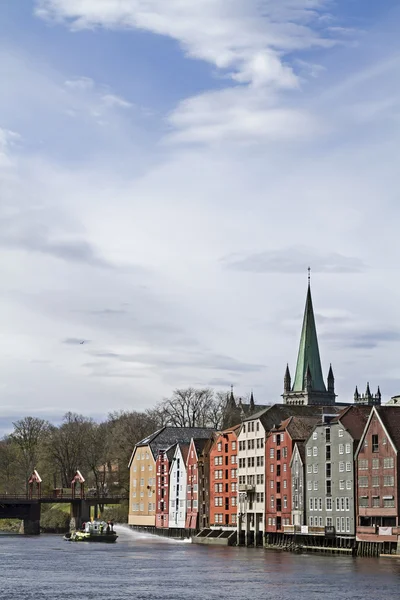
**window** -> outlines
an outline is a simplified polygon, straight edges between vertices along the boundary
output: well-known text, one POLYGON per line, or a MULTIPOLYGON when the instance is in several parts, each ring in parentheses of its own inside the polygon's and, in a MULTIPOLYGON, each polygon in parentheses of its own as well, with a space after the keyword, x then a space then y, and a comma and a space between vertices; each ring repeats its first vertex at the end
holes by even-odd
POLYGON ((231 443, 232 450, 236 450, 236 441, 232 441, 232 445, 231 443))
POLYGON ((257 477, 257 484, 259 484, 263 485, 264 483, 264 475, 262 474, 258 474, 257 477))
POLYGON ((341 531, 344 532, 345 532, 345 517, 341 517, 341 531))
POLYGON ((286 472, 287 470, 287 465, 285 462, 283 465, 283 471, 286 472))
POLYGON ((384 458, 384 469, 391 468, 395 467, 394 466, 394 461, 393 457, 388 457, 390 458, 384 458))
POLYGON ((309 517, 309 524, 312 528, 313 527, 314 521, 313 517, 309 517))
POLYGON ((214 459, 214 465, 218 465, 219 463, 219 458, 217 455, 214 459))
POLYGON ((222 450, 222 444, 220 441, 217 445, 217 449, 220 453, 222 450))
POLYGON ((318 501, 318 510, 321 511, 322 511, 323 501, 322 503, 322 498, 319 498, 318 501))
POLYGON ((311 456, 312 454, 312 449, 311 447, 307 447, 307 456, 311 456))
POLYGON ((330 480, 327 480, 326 483, 326 494, 329 495, 332 493, 332 484, 330 480))
POLYGON ((259 429, 259 424, 260 426, 259 421, 257 421, 256 424, 256 430, 258 433, 259 429))
POLYGON ((338 431, 338 435, 339 437, 343 437, 343 429, 339 429, 338 431))
POLYGON ((374 434, 372 436, 372 452, 378 452, 379 450, 379 448, 378 435, 374 434))
POLYGON ((372 487, 379 487, 379 478, 380 480, 379 476, 375 476, 373 477, 372 478, 372 487))
POLYGON ((352 488, 352 480, 346 480, 346 490, 351 490, 352 488))
POLYGON ((309 491, 312 490, 312 481, 308 481, 307 483, 307 487, 309 491))
POLYGON ((274 448, 271 448, 270 451, 270 458, 272 458, 273 460, 274 456, 274 448))
POLYGON ((351 462, 346 462, 346 472, 351 472, 351 462))
POLYGON ((368 477, 366 476, 360 476, 358 480, 358 486, 361 487, 368 487, 368 477))
POLYGON ((313 511, 314 509, 314 503, 313 498, 310 498, 309 501, 309 507, 310 511, 313 511))
POLYGON ((333 521, 332 517, 326 517, 326 526, 328 527, 332 527, 333 523, 333 521))
POLYGON ((263 467, 264 465, 264 457, 262 456, 258 456, 256 457, 257 459, 257 467, 263 467))
POLYGON ((316 492, 318 489, 318 480, 316 480, 314 481, 314 485, 313 487, 316 492))
POLYGON ((326 478, 331 478, 331 464, 329 463, 327 464, 326 465, 326 478))
POLYGON ((350 500, 347 496, 345 499, 345 510, 348 511, 350 510, 350 500))
POLYGON ((307 465, 307 472, 308 474, 312 473, 312 465, 307 465))
POLYGON ((331 511, 332 509, 332 498, 327 498, 325 499, 326 503, 326 509, 327 511, 331 511))
POLYGON ((338 496, 336 499, 336 511, 340 511, 340 499, 338 496))
POLYGON ((372 507, 376 507, 374 508, 380 507, 380 497, 378 496, 373 496, 372 499, 372 507))
POLYGON ((274 500, 274 496, 272 495, 271 494, 270 501, 270 507, 273 509, 275 506, 274 500))
POLYGON ((347 443, 345 447, 346 454, 350 454, 351 452, 351 444, 347 443))
POLYGON ((270 472, 273 473, 274 471, 274 464, 271 464, 270 467, 270 472))
POLYGON ((344 480, 340 480, 339 483, 339 488, 340 490, 344 490, 345 488, 345 482, 344 480))
POLYGON ((317 431, 314 431, 313 434, 313 440, 316 440, 318 436, 317 431))
POLYGON ((394 476, 384 476, 384 480, 383 485, 387 487, 388 486, 394 486, 394 476))
POLYGON ((268 519, 268 525, 271 526, 272 524, 272 519, 270 516, 268 519))
POLYGON ((336 520, 336 531, 339 532, 340 532, 340 517, 337 517, 336 520))
POLYGON ((273 489, 274 487, 274 480, 271 480, 270 483, 270 488, 273 489))
POLYGON ((348 517, 346 517, 346 533, 350 533, 350 518, 348 517))
POLYGON ((327 445, 325 449, 325 457, 326 461, 330 461, 331 459, 331 446, 329 445, 327 445))
POLYGON ((394 503, 394 498, 393 496, 387 497, 384 496, 383 499, 383 507, 386 508, 391 508, 395 506, 394 503))
POLYGON ((368 460, 364 459, 360 460, 359 461, 359 470, 368 470, 368 460))
POLYGON ((328 444, 331 440, 331 433, 330 428, 326 428, 325 431, 325 439, 328 444))
POLYGON ((286 489, 287 487, 287 480, 284 480, 283 483, 283 488, 286 489))
POLYGON ((343 444, 339 444, 339 454, 344 454, 344 446, 343 444))
POLYGON ((318 465, 317 463, 313 465, 313 473, 316 474, 318 473, 318 465))
POLYGON ((287 508, 287 496, 283 496, 283 508, 287 508))
POLYGON ((343 462, 339 462, 339 472, 344 472, 345 468, 345 463, 343 462))
POLYGON ((231 506, 236 506, 237 504, 237 498, 238 497, 234 496, 232 497, 231 498, 231 506))
POLYGON ((318 498, 314 498, 314 510, 317 511, 318 509, 318 498))
POLYGON ((315 446, 313 448, 313 455, 314 457, 318 456, 318 448, 319 447, 315 446))
POLYGON ((359 507, 367 507, 369 506, 368 497, 366 496, 362 496, 360 497, 359 498, 359 507))

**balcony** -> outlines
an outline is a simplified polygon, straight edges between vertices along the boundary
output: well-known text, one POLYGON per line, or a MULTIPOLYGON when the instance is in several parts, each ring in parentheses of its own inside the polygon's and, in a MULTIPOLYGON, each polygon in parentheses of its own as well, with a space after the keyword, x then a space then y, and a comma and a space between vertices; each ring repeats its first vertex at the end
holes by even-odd
POLYGON ((253 484, 239 484, 239 492, 254 492, 255 490, 255 485, 253 484))

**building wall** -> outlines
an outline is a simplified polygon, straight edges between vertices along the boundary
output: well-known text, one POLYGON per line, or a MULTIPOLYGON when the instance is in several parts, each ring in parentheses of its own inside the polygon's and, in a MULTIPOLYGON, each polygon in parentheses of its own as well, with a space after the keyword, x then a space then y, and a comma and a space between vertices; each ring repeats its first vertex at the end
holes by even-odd
POLYGON ((238 520, 238 530, 247 532, 264 532, 265 516, 265 463, 265 441, 266 433, 261 421, 258 419, 251 421, 245 421, 242 425, 238 438, 238 473, 239 495, 238 520))
POLYGON ((156 476, 157 480, 156 495, 156 527, 161 528, 169 528, 169 469, 170 467, 167 454, 161 451, 156 461, 156 476))
POLYGON ((272 532, 283 531, 284 525, 291 525, 291 478, 290 463, 292 451, 292 441, 290 435, 284 430, 275 432, 268 433, 266 443, 266 449, 265 453, 267 461, 265 472, 267 501, 265 507, 265 516, 266 532, 272 532))
POLYGON ((238 441, 235 432, 231 431, 227 431, 218 435, 210 451, 210 525, 221 527, 237 527, 237 469, 238 441))
POLYGON ((306 442, 305 470, 306 486, 306 496, 305 509, 307 517, 306 524, 311 528, 323 528, 327 526, 335 526, 336 535, 355 536, 354 469, 354 442, 351 436, 340 423, 330 425, 326 424, 317 426, 306 442))
POLYGON ((292 456, 291 465, 291 492, 292 514, 292 525, 299 527, 305 524, 305 513, 304 509, 305 499, 305 482, 304 465, 297 445, 295 445, 292 456))
POLYGON ((197 529, 199 525, 198 523, 199 503, 199 483, 198 462, 198 458, 194 442, 192 439, 189 449, 187 461, 187 501, 186 524, 186 528, 197 529))
POLYGON ((156 498, 156 479, 155 462, 150 446, 142 446, 136 447, 134 453, 130 468, 130 489, 129 508, 128 523, 131 525, 148 526, 155 526, 156 498))
POLYGON ((199 496, 199 528, 201 529, 209 527, 210 521, 210 451, 212 444, 212 440, 210 439, 205 446, 201 455, 198 459, 199 496))
POLYGON ((357 522, 358 528, 357 535, 361 535, 360 527, 371 526, 375 527, 384 526, 398 526, 398 461, 397 454, 375 413, 372 417, 366 433, 365 439, 358 455, 356 465, 358 477, 357 488, 357 522), (374 444, 375 439, 378 443, 374 444))
POLYGON ((170 469, 169 490, 169 528, 185 528, 186 514, 187 482, 187 474, 186 467, 179 444, 178 443, 170 469))

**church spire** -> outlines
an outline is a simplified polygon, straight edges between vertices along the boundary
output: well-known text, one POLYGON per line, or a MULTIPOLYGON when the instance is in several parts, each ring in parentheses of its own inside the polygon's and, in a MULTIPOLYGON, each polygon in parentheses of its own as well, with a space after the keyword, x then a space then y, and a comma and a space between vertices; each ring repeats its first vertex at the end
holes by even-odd
POLYGON ((289 365, 287 363, 287 365, 284 377, 284 391, 286 392, 290 392, 291 388, 291 377, 289 369, 289 365))
POLYGON ((312 382, 312 389, 315 391, 327 392, 323 378, 318 343, 314 314, 311 294, 310 277, 310 272, 309 270, 308 281, 308 286, 304 316, 298 355, 296 370, 293 387, 293 391, 303 391, 308 369, 310 371, 312 382))

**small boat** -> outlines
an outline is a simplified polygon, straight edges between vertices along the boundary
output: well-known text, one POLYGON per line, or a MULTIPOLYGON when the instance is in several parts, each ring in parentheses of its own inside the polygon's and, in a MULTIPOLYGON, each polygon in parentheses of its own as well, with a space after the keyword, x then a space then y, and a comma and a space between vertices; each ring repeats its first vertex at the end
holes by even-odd
POLYGON ((81 530, 71 532, 66 534, 63 538, 67 541, 80 542, 91 542, 112 543, 116 542, 118 536, 117 535, 113 528, 113 524, 98 520, 94 520, 85 524, 81 530))

